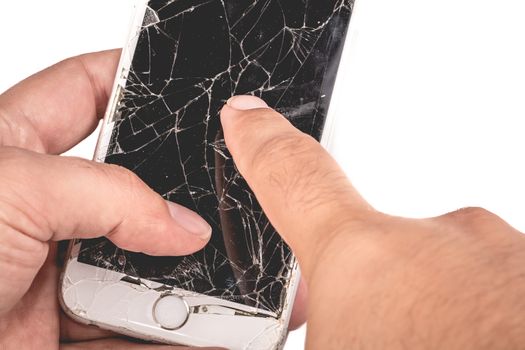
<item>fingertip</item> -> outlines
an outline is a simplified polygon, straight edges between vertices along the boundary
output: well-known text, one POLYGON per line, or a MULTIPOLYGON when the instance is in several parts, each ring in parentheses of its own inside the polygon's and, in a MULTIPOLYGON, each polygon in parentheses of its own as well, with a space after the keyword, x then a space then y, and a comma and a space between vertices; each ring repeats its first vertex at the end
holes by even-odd
POLYGON ((257 109, 269 109, 268 104, 263 100, 258 97, 250 95, 241 95, 237 96, 234 96, 229 99, 223 107, 220 114, 222 124, 225 129, 229 128, 231 121, 235 118, 240 116, 244 114, 243 111, 247 111, 257 109))
POLYGON ((157 242, 149 241, 149 249, 146 253, 153 256, 185 256, 190 255, 204 248, 208 243, 212 234, 212 228, 197 213, 174 203, 168 204, 170 216, 165 222, 164 229, 157 233, 157 242))
POLYGON ((189 234, 197 237, 202 240, 206 242, 210 239, 212 233, 212 229, 210 225, 200 216, 196 213, 182 206, 172 202, 166 201, 168 208, 169 213, 172 219, 179 225, 189 234))
POLYGON ((123 243, 122 240, 112 239, 116 245, 125 250, 135 252, 143 253, 147 255, 163 257, 170 256, 188 256, 204 248, 209 241, 189 234, 182 229, 178 225, 171 223, 171 227, 161 232, 154 234, 151 231, 149 235, 140 238, 136 238, 132 244, 123 243))
POLYGON ((240 95, 231 97, 227 102, 226 105, 234 109, 239 110, 248 110, 262 108, 269 108, 266 102, 260 98, 255 96, 249 95, 240 95))
POLYGON ((212 231, 211 226, 208 224, 194 212, 177 204, 166 201, 165 208, 161 215, 158 211, 156 215, 148 215, 142 218, 136 218, 123 224, 113 233, 106 236, 122 249, 130 251, 143 253, 152 256, 186 256, 194 253, 205 247, 211 237, 212 231))

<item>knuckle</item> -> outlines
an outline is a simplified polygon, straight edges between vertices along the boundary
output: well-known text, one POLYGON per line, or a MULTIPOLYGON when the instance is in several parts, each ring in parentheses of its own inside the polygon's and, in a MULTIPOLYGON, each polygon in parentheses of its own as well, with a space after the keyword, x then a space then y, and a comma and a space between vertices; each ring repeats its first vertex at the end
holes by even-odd
MULTIPOLYGON (((7 146, 19 147, 36 151, 40 153, 45 153, 46 148, 35 129, 33 125, 29 122, 24 114, 20 114, 15 118, 9 117, 8 111, 0 106, 0 144, 7 146)), ((5 92, 9 94, 10 92, 5 92)))
POLYGON ((494 214, 487 210, 483 208, 479 207, 466 207, 455 211, 448 214, 447 215, 455 219, 463 221, 474 221, 483 220, 494 217, 494 214))
POLYGON ((499 216, 483 208, 477 207, 467 207, 455 211, 438 218, 438 222, 449 224, 457 228, 462 232, 466 231, 467 232, 486 233, 491 232, 496 228, 500 228, 501 224, 505 223, 499 216))
POLYGON ((69 157, 71 158, 67 158, 68 166, 84 170, 96 172, 98 170, 98 166, 95 162, 85 159, 74 157, 69 157))
POLYGON ((128 169, 118 165, 112 164, 105 164, 103 168, 105 175, 111 178, 114 178, 131 186, 135 186, 138 184, 139 180, 137 175, 128 169))
POLYGON ((106 179, 113 183, 113 188, 119 188, 124 189, 123 193, 128 198, 124 198, 124 200, 131 201, 135 201, 140 199, 142 192, 143 194, 144 185, 141 179, 134 173, 128 169, 121 166, 116 165, 112 164, 105 164, 103 168, 103 172, 106 179))
POLYGON ((21 149, 14 147, 1 147, 0 150, 0 164, 5 165, 6 165, 6 163, 10 165, 17 165, 22 162, 23 162, 25 158, 23 155, 28 152, 21 149))
POLYGON ((141 188, 142 182, 138 176, 134 173, 128 169, 118 165, 110 164, 102 164, 102 167, 97 164, 94 166, 99 166, 100 171, 105 180, 110 182, 117 186, 114 188, 124 188, 129 191, 129 190, 133 191, 137 190, 141 188))
POLYGON ((19 136, 20 128, 18 128, 13 124, 12 119, 8 117, 6 112, 0 107, 0 143, 3 145, 8 145, 13 143, 13 141, 20 137, 19 136))
POLYGON ((30 184, 34 182, 30 179, 36 180, 34 177, 34 171, 35 165, 39 158, 31 157, 31 152, 30 152, 14 147, 0 147, 0 169, 1 167, 0 175, 1 179, 0 184, 5 189, 17 187, 23 187, 24 184, 30 184))
POLYGON ((70 158, 67 165, 79 168, 84 172, 88 173, 90 178, 96 179, 95 183, 98 183, 104 193, 110 194, 123 203, 127 203, 139 199, 143 196, 144 188, 144 184, 140 178, 134 173, 128 169, 118 165, 101 163, 96 162, 80 158, 70 158))

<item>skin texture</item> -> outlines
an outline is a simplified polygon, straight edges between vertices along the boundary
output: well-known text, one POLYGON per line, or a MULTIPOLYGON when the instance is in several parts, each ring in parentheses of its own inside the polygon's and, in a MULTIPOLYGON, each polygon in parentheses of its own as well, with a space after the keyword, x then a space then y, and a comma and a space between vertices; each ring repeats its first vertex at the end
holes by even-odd
MULTIPOLYGON (((67 318, 60 310, 57 295, 59 268, 57 261, 57 241, 75 238, 87 238, 105 236, 124 249, 155 255, 186 255, 201 249, 208 241, 212 230, 197 214, 175 204, 166 202, 131 172, 120 167, 96 163, 80 159, 57 156, 75 145, 92 132, 103 114, 113 83, 120 51, 116 50, 80 56, 66 60, 27 79, 0 96, 0 349, 167 349, 172 347, 142 343, 91 327, 80 325, 67 318)), ((292 328, 304 324, 306 291, 303 285, 293 316, 292 328)))
MULTIPOLYGON (((307 285, 303 285, 294 309, 293 324, 298 325, 308 317, 307 349, 521 349, 525 343, 523 328, 525 311, 525 237, 497 216, 480 208, 467 208, 438 217, 418 220, 388 216, 373 209, 357 192, 336 163, 315 140, 293 128, 289 122, 258 98, 242 96, 231 99, 221 112, 226 141, 239 169, 254 191, 273 224, 298 256, 307 285)), ((110 51, 71 59, 34 76, 0 96, 0 216, 0 348, 123 349, 172 348, 139 343, 71 322, 59 310, 56 294, 58 271, 54 241, 74 237, 90 237, 94 231, 103 234, 127 249, 156 254, 183 254, 200 248, 207 241, 203 236, 190 233, 173 217, 163 201, 126 170, 90 162, 53 156, 67 150, 91 132, 106 103, 114 75, 118 52, 110 51), (126 210, 117 209, 123 202, 130 206, 126 210), (149 240, 142 236, 144 228, 149 232, 149 240)))
POLYGON ((419 220, 388 216, 373 209, 356 191, 336 163, 315 140, 293 128, 289 122, 256 97, 241 96, 230 99, 221 112, 226 142, 240 171, 247 180, 274 226, 290 245, 299 259, 309 290, 307 349, 504 349, 525 349, 525 237, 497 216, 481 208, 467 208, 438 217, 419 220))

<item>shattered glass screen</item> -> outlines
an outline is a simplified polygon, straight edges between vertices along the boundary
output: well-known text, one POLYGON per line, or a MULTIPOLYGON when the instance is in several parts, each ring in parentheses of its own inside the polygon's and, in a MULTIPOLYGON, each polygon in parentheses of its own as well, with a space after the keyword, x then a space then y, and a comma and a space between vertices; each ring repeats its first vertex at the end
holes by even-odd
POLYGON ((82 241, 78 258, 80 262, 118 271, 129 275, 204 294, 268 311, 278 316, 282 312, 294 260, 289 248, 281 239, 269 222, 251 190, 237 170, 224 142, 218 112, 231 95, 248 94, 257 95, 286 116, 296 127, 320 140, 353 6, 353 0, 152 0, 148 5, 125 86, 122 90, 113 119, 115 123, 104 161, 129 168, 166 199, 176 202, 200 213, 213 228, 212 240, 205 249, 193 255, 184 257, 151 257, 121 250, 105 239, 82 241))

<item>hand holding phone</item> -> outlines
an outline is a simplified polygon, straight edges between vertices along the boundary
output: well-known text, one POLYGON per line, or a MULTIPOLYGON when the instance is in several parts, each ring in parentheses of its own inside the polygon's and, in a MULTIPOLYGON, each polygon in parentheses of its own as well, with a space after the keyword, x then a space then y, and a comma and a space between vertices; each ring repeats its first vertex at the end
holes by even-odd
MULTIPOLYGON (((202 231, 184 229, 179 218, 171 217, 167 202, 126 169, 75 158, 57 156, 79 142, 93 131, 107 103, 105 96, 109 95, 121 50, 113 50, 68 59, 27 79, 0 95, 0 349, 55 349, 62 343, 61 348, 98 349, 102 348, 129 349, 138 347, 132 342, 116 338, 113 334, 78 324, 64 316, 58 304, 58 280, 60 269, 57 256, 57 242, 68 239, 106 235, 119 245, 125 245, 128 249, 156 254, 186 254, 200 249, 206 244, 210 229, 202 222, 202 231)), ((184 212, 196 227, 201 219, 197 214, 184 212)), ((144 344, 141 349, 156 348, 144 344)))

